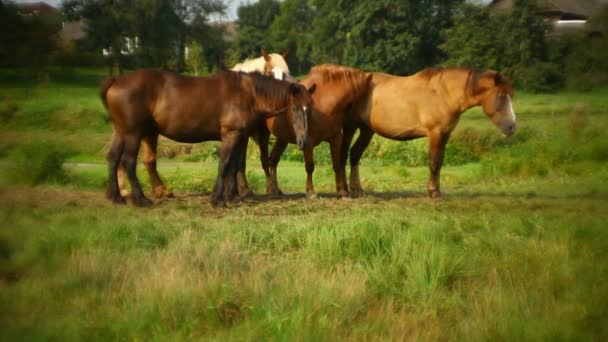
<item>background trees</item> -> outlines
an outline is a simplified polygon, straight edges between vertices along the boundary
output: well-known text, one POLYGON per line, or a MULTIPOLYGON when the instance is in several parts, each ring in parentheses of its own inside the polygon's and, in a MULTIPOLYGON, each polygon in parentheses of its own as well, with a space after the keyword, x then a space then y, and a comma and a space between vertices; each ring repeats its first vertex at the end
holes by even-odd
MULTIPOLYGON (((113 66, 132 68, 152 67, 203 74, 228 67, 245 59, 259 56, 261 48, 280 53, 290 50, 288 63, 294 74, 305 74, 313 64, 334 63, 402 75, 410 74, 425 67, 439 65, 497 69, 513 77, 518 87, 536 91, 547 91, 564 86, 583 88, 608 82, 608 28, 608 8, 590 19, 588 25, 594 33, 584 32, 576 36, 547 39, 550 26, 540 17, 536 1, 515 0, 512 12, 496 12, 478 2, 462 0, 262 0, 244 3, 238 8, 237 31, 226 42, 226 23, 209 23, 209 17, 215 13, 224 13, 228 0, 64 0, 62 7, 66 20, 86 19, 87 35, 74 50, 90 52, 88 56, 97 56, 103 48, 110 54, 105 58, 112 73, 113 66), (194 55, 186 57, 187 46, 194 55)), ((47 22, 37 17, 27 18, 20 16, 15 6, 0 0, 1 32, 0 63, 4 65, 18 64, 41 65, 56 62, 57 34, 61 22, 47 22)))

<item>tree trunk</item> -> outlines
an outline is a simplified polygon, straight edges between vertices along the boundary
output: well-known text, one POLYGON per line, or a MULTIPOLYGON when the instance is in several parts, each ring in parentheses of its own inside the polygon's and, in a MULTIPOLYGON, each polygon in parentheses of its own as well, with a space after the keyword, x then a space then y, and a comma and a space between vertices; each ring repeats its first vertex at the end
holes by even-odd
POLYGON ((176 72, 180 72, 180 73, 184 71, 185 61, 185 41, 186 35, 183 31, 179 33, 178 38, 177 55, 176 72))

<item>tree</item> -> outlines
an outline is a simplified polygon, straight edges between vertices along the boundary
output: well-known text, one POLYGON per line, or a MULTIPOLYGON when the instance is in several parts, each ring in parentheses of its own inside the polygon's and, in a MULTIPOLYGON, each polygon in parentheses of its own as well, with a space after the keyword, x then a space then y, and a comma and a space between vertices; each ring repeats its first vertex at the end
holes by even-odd
POLYGON ((135 36, 133 29, 136 15, 133 11, 132 2, 127 0, 67 0, 62 3, 62 9, 65 15, 68 20, 77 20, 82 18, 86 19, 87 24, 86 29, 86 35, 83 42, 83 46, 91 51, 101 51, 103 48, 110 52, 111 56, 109 66, 109 73, 113 74, 113 66, 116 64, 120 73, 122 73, 123 64, 121 51, 125 48, 127 38, 135 36))
POLYGON ((399 74, 408 74, 437 63, 442 59, 442 53, 437 47, 441 41, 440 31, 452 24, 452 13, 461 0, 401 0, 367 1, 361 0, 349 1, 331 0, 326 2, 318 0, 313 2, 316 9, 313 27, 315 40, 313 46, 319 46, 311 52, 316 63, 326 60, 354 66, 369 70, 376 70, 399 74))
POLYGON ((273 20, 269 32, 272 50, 280 52, 289 51, 288 64, 293 67, 291 72, 295 74, 299 74, 307 72, 311 65, 311 56, 314 43, 312 31, 313 31, 312 23, 314 16, 314 12, 312 7, 310 7, 307 0, 285 0, 281 5, 279 14, 273 20))
POLYGON ((5 66, 32 66, 37 69, 39 69, 50 63, 53 52, 57 50, 58 44, 57 37, 57 33, 60 27, 60 22, 56 22, 51 18, 46 18, 38 15, 28 16, 22 16, 14 5, 0 1, 0 65, 5 66))
POLYGON ((274 0, 260 0, 259 2, 238 7, 239 26, 235 43, 235 50, 240 60, 246 58, 259 55, 260 48, 272 46, 271 39, 267 33, 275 17, 280 11, 280 5, 278 1, 274 0))
POLYGON ((191 32, 190 27, 196 20, 199 26, 207 20, 208 15, 215 13, 223 14, 226 9, 226 5, 220 0, 170 0, 171 6, 179 21, 176 27, 177 35, 177 54, 176 71, 183 71, 185 55, 185 48, 187 40, 191 37, 191 32))
POLYGON ((545 36, 548 29, 547 24, 537 15, 538 9, 535 1, 516 0, 512 11, 505 14, 493 14, 488 8, 477 5, 465 5, 460 8, 455 19, 455 25, 443 31, 444 42, 440 47, 447 57, 443 64, 479 68, 490 68, 501 71, 514 77, 516 84, 530 90, 539 91, 549 90, 551 84, 557 84, 561 82, 557 66, 550 61, 545 36))

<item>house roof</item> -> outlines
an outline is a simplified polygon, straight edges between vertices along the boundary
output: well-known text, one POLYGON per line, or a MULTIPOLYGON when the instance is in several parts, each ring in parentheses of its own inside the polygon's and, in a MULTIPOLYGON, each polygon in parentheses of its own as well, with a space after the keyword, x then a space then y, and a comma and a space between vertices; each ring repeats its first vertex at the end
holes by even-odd
POLYGON ((22 12, 30 14, 46 16, 58 16, 62 14, 58 9, 43 2, 31 2, 29 3, 20 3, 16 4, 18 9, 22 12))
MULTIPOLYGON (((604 5, 608 5, 608 0, 539 0, 539 9, 541 14, 567 19, 585 19, 597 12, 604 5)), ((514 0, 493 0, 490 6, 497 10, 501 11, 510 10, 514 4, 514 0)))

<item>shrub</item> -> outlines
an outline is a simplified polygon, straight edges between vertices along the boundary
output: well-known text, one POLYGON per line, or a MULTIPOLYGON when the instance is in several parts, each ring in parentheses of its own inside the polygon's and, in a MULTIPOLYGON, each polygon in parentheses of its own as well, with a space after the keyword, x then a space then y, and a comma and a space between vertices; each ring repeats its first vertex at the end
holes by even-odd
POLYGON ((30 144, 22 145, 10 151, 8 157, 11 170, 9 178, 16 183, 30 185, 35 185, 45 183, 64 183, 67 179, 67 175, 63 167, 63 163, 72 153, 71 151, 62 146, 50 143, 43 143, 39 144, 30 144))

